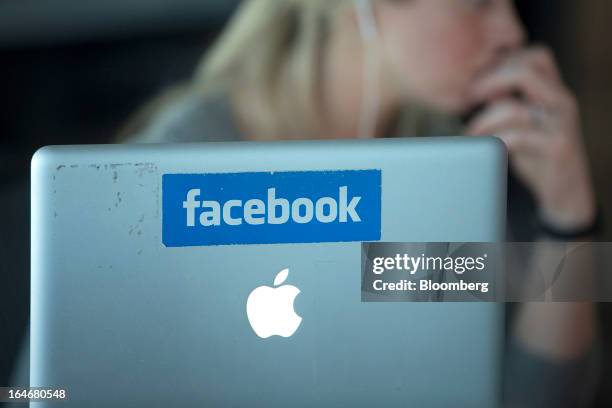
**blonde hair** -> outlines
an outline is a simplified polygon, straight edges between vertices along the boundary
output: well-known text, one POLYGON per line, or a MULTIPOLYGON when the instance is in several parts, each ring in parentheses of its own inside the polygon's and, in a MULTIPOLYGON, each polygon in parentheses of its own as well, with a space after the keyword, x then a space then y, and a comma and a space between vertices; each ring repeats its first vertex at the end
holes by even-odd
POLYGON ((322 55, 333 12, 341 5, 354 0, 245 0, 217 42, 203 60, 195 77, 195 87, 206 93, 210 87, 221 86, 230 91, 235 105, 254 127, 257 134, 252 136, 256 138, 299 137, 316 137, 324 121, 324 114, 319 106, 320 96, 319 91, 322 55))
MULTIPOLYGON (((357 0, 244 0, 214 45, 204 56, 198 67, 191 83, 175 87, 158 98, 141 110, 121 133, 127 136, 143 127, 164 108, 190 93, 213 94, 219 91, 228 96, 238 119, 249 129, 249 139, 264 139, 319 138, 324 137, 323 129, 327 129, 327 116, 321 106, 322 100, 320 90, 324 52, 334 14, 341 7, 352 4, 357 0)), ((418 104, 411 103, 410 109, 403 108, 399 113, 396 127, 401 125, 402 135, 440 133, 455 127, 454 122, 448 126, 443 123, 445 119, 437 113, 432 116, 418 104)))

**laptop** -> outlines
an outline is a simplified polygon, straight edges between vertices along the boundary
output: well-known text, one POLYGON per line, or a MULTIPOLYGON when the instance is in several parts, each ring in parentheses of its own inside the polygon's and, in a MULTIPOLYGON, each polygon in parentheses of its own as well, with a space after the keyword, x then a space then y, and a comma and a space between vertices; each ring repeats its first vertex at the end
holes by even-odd
POLYGON ((479 242, 504 240, 507 155, 502 143, 494 138, 449 137, 358 140, 246 142, 158 145, 54 146, 40 149, 32 159, 31 385, 65 389, 69 400, 41 402, 38 407, 76 407, 343 406, 494 407, 499 402, 503 335, 503 307, 493 303, 459 303, 361 302, 361 242, 479 242))

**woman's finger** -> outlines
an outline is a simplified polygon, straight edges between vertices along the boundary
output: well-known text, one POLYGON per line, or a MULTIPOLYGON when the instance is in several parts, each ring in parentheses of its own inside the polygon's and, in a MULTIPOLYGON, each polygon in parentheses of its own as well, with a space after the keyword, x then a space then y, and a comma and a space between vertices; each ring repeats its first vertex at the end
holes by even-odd
POLYGON ((553 53, 548 47, 542 46, 534 46, 516 54, 515 60, 517 64, 525 64, 530 65, 540 74, 556 82, 561 82, 562 78, 556 61, 553 53))
POLYGON ((515 128, 526 129, 536 126, 536 119, 533 111, 523 103, 513 100, 508 99, 501 102, 498 102, 489 106, 470 123, 466 131, 467 135, 492 135, 504 129, 511 129, 515 128))
POLYGON ((474 93, 475 97, 478 101, 488 101, 495 100, 503 96, 519 92, 531 102, 538 104, 554 107, 560 105, 567 97, 561 84, 557 84, 546 80, 536 74, 534 70, 526 66, 508 66, 501 69, 484 79, 476 85, 474 93))
POLYGON ((546 137, 539 132, 531 130, 514 129, 510 129, 499 132, 495 135, 504 142, 510 154, 539 154, 544 151, 548 142, 546 137))

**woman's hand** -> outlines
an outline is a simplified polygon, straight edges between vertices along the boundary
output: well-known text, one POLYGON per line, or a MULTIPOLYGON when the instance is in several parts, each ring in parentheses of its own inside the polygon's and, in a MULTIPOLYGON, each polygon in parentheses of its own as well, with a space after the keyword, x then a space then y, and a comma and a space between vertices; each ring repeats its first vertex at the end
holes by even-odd
POLYGON ((596 207, 587 159, 582 139, 579 109, 575 98, 563 83, 558 68, 550 51, 545 48, 529 48, 513 54, 495 70, 478 81, 474 89, 474 97, 477 102, 485 104, 486 109, 468 125, 467 134, 472 135, 495 135, 502 139, 508 147, 511 165, 517 175, 530 189, 538 201, 541 215, 546 223, 561 229, 574 229, 586 226, 595 221, 596 207))

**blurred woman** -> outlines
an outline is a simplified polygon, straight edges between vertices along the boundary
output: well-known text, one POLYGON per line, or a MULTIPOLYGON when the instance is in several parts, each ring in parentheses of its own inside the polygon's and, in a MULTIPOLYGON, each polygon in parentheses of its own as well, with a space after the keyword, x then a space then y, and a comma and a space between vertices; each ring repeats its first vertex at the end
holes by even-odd
MULTIPOLYGON (((575 98, 564 84, 551 52, 544 47, 526 47, 524 33, 511 0, 245 0, 220 38, 205 57, 192 83, 167 95, 160 105, 149 106, 125 132, 136 142, 178 142, 232 140, 313 139, 371 137, 401 137, 464 134, 474 136, 494 134, 504 141, 510 153, 512 172, 509 196, 509 241, 523 241, 555 238, 588 239, 596 220, 595 200, 582 139, 579 110, 575 98)), ((595 309, 592 303, 521 304, 514 314, 507 356, 505 398, 508 405, 527 406, 583 406, 587 400, 592 381, 596 322, 595 309)))

